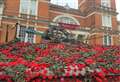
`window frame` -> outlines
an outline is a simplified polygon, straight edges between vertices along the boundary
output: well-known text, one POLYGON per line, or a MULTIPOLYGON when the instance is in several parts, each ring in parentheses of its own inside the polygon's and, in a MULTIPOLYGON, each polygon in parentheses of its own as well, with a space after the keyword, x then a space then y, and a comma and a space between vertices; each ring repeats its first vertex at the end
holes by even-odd
POLYGON ((30 15, 37 16, 38 12, 38 0, 36 0, 36 3, 35 8, 37 8, 33 10, 35 10, 35 13, 33 14, 30 13, 31 9, 31 2, 33 1, 29 0, 25 2, 28 2, 28 6, 26 10, 26 12, 25 14, 22 10, 22 1, 24 2, 25 0, 20 0, 20 6, 19 13, 24 14, 30 15))
POLYGON ((107 14, 102 14, 102 26, 109 27, 113 28, 112 27, 112 16, 107 14), (109 17, 109 18, 108 19, 108 17, 109 17))
POLYGON ((107 7, 111 7, 111 0, 101 0, 101 5, 107 7))
POLYGON ((0 5, 0 19, 1 21, 2 17, 1 15, 3 14, 4 5, 4 2, 1 2, 0 5))
MULTIPOLYGON (((17 28, 17 38, 22 38, 20 36, 20 32, 21 28, 23 28, 24 26, 25 30, 32 27, 32 29, 33 27, 35 31, 37 29, 33 26, 30 26, 26 25, 28 26, 24 25, 18 25, 17 28)), ((28 41, 29 37, 30 39, 31 37, 30 38, 28 33, 25 33, 25 34, 24 38, 23 36, 24 40, 23 42, 26 42, 35 43, 35 39, 36 35, 34 34, 32 34, 34 36, 32 36, 33 41, 29 42, 31 41, 28 41)), ((31 36, 31 33, 30 35, 31 36)), ((21 41, 22 41, 22 40, 21 39, 21 41)))
POLYGON ((108 34, 103 36, 103 45, 108 46, 112 45, 112 36, 109 35, 108 34), (105 42, 105 39, 106 39, 106 42, 105 42), (105 38, 105 37, 107 37, 105 38))

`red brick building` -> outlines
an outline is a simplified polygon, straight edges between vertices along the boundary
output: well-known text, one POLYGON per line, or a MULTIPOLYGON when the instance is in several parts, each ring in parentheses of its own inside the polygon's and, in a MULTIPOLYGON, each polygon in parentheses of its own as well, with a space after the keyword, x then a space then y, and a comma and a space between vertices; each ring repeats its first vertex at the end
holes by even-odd
POLYGON ((87 42, 90 44, 103 45, 119 45, 118 35, 116 32, 118 29, 116 15, 117 17, 115 0, 72 0, 74 1, 70 3, 66 1, 64 4, 62 0, 50 0, 52 1, 46 0, 11 0, 13 1, 7 0, 1 0, 0 3, 1 4, 0 9, 0 43, 3 43, 8 42, 12 40, 16 37, 20 38, 21 40, 22 41, 35 43, 39 43, 41 40, 40 36, 38 35, 30 34, 25 32, 24 30, 26 29, 30 29, 40 31, 44 31, 48 29, 50 24, 54 25, 52 24, 58 25, 58 23, 68 24, 69 26, 74 25, 78 25, 77 30, 68 30, 73 33, 75 38, 79 38, 79 36, 84 36, 82 37, 87 38, 87 42))

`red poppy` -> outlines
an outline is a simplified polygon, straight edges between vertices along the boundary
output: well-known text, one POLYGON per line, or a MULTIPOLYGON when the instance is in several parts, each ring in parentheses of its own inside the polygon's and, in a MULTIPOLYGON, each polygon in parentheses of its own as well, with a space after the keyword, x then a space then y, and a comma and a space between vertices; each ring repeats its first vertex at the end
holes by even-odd
POLYGON ((92 64, 96 62, 92 59, 85 59, 85 62, 88 64, 92 64))
POLYGON ((103 80, 98 77, 95 77, 96 81, 99 82, 103 82, 103 80))

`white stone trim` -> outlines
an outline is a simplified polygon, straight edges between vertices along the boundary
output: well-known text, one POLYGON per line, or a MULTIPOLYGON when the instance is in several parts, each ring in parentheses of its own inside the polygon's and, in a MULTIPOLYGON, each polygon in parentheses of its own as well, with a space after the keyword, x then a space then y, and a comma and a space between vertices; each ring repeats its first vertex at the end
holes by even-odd
POLYGON ((16 30, 17 28, 16 32, 17 31, 16 37, 19 38, 19 37, 20 25, 18 23, 16 30))
MULTIPOLYGON (((23 42, 28 42, 28 33, 25 33, 25 41, 23 42)), ((27 30, 29 26, 29 25, 27 23, 26 28, 27 30)))
POLYGON ((94 14, 100 14, 101 16, 101 13, 97 12, 96 11, 84 17, 84 16, 77 15, 68 13, 61 12, 52 10, 48 10, 51 12, 59 14, 63 14, 70 15, 76 17, 80 17, 85 19, 86 18, 94 14))
POLYGON ((38 13, 38 0, 36 0, 36 9, 35 14, 37 17, 38 13))
POLYGON ((87 0, 84 0, 80 3, 78 3, 78 7, 79 7, 87 0))
MULTIPOLYGON (((34 33, 33 43, 36 43, 36 35, 34 33)), ((34 27, 34 30, 37 31, 36 27, 34 27)))
POLYGON ((75 18, 70 15, 60 15, 56 16, 53 20, 55 23, 56 21, 56 20, 62 17, 67 17, 72 19, 78 24, 76 25, 80 25, 79 21, 75 18))
POLYGON ((49 3, 49 1, 43 0, 37 0, 40 2, 49 3))

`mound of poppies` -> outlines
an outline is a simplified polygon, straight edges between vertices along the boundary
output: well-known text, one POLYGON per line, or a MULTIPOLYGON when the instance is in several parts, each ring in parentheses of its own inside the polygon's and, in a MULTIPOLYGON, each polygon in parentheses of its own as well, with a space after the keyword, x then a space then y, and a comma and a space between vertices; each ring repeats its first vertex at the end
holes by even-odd
POLYGON ((3 81, 8 82, 57 82, 57 80, 59 80, 58 82, 66 82, 66 81, 70 82, 71 78, 74 78, 74 81, 71 82, 86 82, 86 80, 88 80, 92 82, 110 82, 111 80, 115 80, 112 82, 119 82, 120 78, 119 76, 120 72, 120 47, 118 46, 111 46, 107 47, 103 46, 91 46, 83 44, 78 44, 60 43, 56 43, 44 42, 40 44, 33 44, 21 42, 17 41, 19 42, 12 42, 5 45, 0 45, 0 81, 3 82, 3 81))

